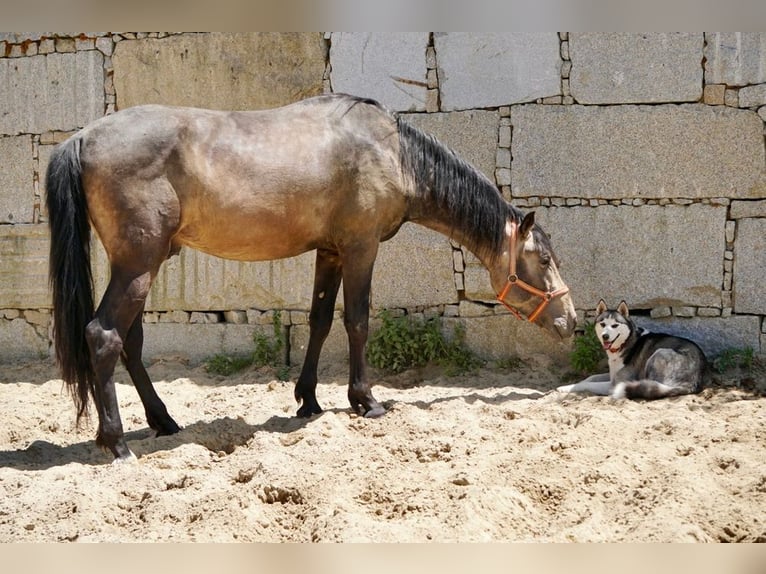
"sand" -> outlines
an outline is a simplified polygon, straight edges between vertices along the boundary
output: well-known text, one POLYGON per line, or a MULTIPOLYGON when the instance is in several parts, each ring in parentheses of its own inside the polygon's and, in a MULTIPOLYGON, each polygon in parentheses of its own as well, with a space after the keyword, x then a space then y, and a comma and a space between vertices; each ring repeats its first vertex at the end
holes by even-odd
POLYGON ((453 378, 433 367, 392 376, 376 372, 375 396, 389 409, 384 417, 372 421, 351 414, 347 404, 345 365, 328 365, 323 370, 317 396, 326 412, 307 420, 294 418, 293 383, 275 380, 273 371, 253 369, 225 379, 170 357, 149 367, 161 397, 184 430, 175 436, 155 438, 145 423, 142 406, 124 371, 116 373, 121 411, 129 444, 139 460, 133 464, 112 465, 111 456, 94 446, 95 420, 76 428, 72 403, 53 366, 46 363, 2 367, 0 386, 0 542, 69 541, 415 542, 419 541, 730 542, 766 541, 766 381, 765 371, 727 373, 702 394, 650 402, 614 401, 602 397, 564 395, 553 390, 564 376, 541 357, 512 370, 491 367, 453 378))

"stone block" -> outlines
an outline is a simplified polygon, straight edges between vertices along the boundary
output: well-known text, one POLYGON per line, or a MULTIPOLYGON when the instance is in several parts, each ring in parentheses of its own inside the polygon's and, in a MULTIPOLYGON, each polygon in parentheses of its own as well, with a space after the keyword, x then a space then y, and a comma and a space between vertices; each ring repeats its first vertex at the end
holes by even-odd
POLYGON ((568 357, 571 350, 571 341, 565 342, 555 339, 536 325, 521 321, 509 314, 505 313, 500 315, 465 318, 450 318, 444 320, 445 328, 448 332, 460 323, 465 329, 465 343, 467 347, 482 358, 494 360, 515 357, 525 360, 544 354, 547 359, 561 366, 568 364, 568 357))
POLYGON ((698 101, 702 94, 702 68, 700 64, 704 40, 703 33, 579 33, 571 32, 569 40, 569 48, 572 65, 569 78, 571 94, 578 103, 589 104, 687 102, 698 101))
POLYGON ((10 44, 20 44, 26 42, 35 42, 47 37, 51 37, 54 33, 52 32, 0 32, 0 41, 4 41, 10 44))
POLYGON ((704 51, 705 59, 705 83, 724 84, 731 86, 742 86, 766 82, 766 32, 709 32, 704 34, 706 42, 704 51))
POLYGON ((253 326, 222 323, 196 324, 184 323, 160 323, 148 324, 144 323, 144 360, 150 362, 159 358, 168 356, 183 357, 195 363, 199 363, 219 353, 230 355, 244 355, 253 351, 253 326))
POLYGON ((0 59, 0 134, 39 133, 52 130, 67 131, 81 128, 104 114, 104 86, 103 55, 94 50, 76 53, 55 53, 17 59, 0 59))
POLYGON ((722 263, 725 247, 725 233, 726 207, 700 204, 685 206, 613 206, 557 208, 537 208, 536 220, 551 237, 554 249, 562 261, 561 275, 570 288, 576 308, 593 309, 601 297, 610 302, 625 299, 630 307, 649 309, 662 306, 700 306, 721 307, 722 263))
POLYGON ((416 127, 434 136, 454 151, 464 160, 484 173, 493 182, 496 165, 496 159, 499 123, 499 114, 493 111, 471 110, 472 111, 426 114, 414 114, 405 116, 406 120, 416 127))
POLYGON ((757 351, 759 347, 759 318, 752 316, 704 317, 684 318, 672 317, 660 319, 654 319, 642 316, 633 317, 637 324, 654 332, 662 332, 684 337, 694 341, 699 345, 711 361, 725 349, 750 347, 757 351))
POLYGON ((743 87, 738 91, 739 107, 743 108, 758 107, 766 105, 766 83, 762 84, 743 87))
POLYGON ((36 309, 51 308, 51 301, 48 285, 49 232, 46 225, 0 225, 0 308, 36 309))
POLYGON ((177 309, 166 312, 159 314, 158 321, 160 323, 165 323, 184 324, 189 323, 190 312, 177 309))
MULTIPOLYGON (((160 269, 147 299, 146 310, 192 309, 202 311, 255 308, 264 309, 309 309, 313 290, 314 264, 315 253, 311 252, 292 258, 273 261, 252 263, 220 259, 185 247, 179 255, 165 262, 160 269)), ((96 282, 105 286, 108 273, 104 259, 102 265, 97 265, 96 282)))
POLYGON ((47 357, 49 346, 47 338, 40 335, 33 326, 23 319, 18 318, 12 320, 0 319, 0 363, 7 363, 17 361, 38 361, 47 357))
POLYGON ((765 200, 745 201, 735 200, 731 202, 730 213, 730 218, 734 219, 756 217, 766 217, 766 198, 765 200))
POLYGON ((110 56, 113 54, 114 46, 114 40, 110 37, 100 37, 95 40, 95 48, 102 52, 105 56, 110 56))
POLYGON ((41 212, 41 216, 47 220, 48 215, 47 208, 46 197, 47 169, 52 151, 57 146, 53 145, 44 145, 42 144, 38 146, 38 168, 39 182, 40 198, 41 202, 40 206, 41 212))
POLYGON ((235 324, 247 324, 248 322, 247 315, 246 311, 240 310, 229 310, 224 312, 224 318, 225 322, 235 324))
POLYGON ((448 238, 439 233, 418 225, 408 223, 390 240, 381 244, 373 274, 372 289, 372 304, 374 308, 381 309, 393 307, 400 308, 408 308, 456 303, 459 299, 454 283, 452 248, 448 238))
POLYGON ((654 318, 658 318, 669 317, 672 315, 672 311, 670 307, 666 306, 656 307, 651 309, 650 313, 650 317, 654 318))
POLYGON ((428 43, 428 34, 422 32, 382 33, 334 32, 331 37, 330 55, 332 91, 374 98, 392 110, 403 111, 422 111, 426 110, 427 84, 426 50, 428 43))
POLYGON ((745 218, 738 221, 737 238, 735 242, 734 251, 733 300, 735 313, 743 313, 766 314, 766 289, 764 289, 764 269, 766 269, 766 219, 760 218, 745 218))
POLYGON ((465 268, 463 272, 463 285, 464 295, 468 301, 475 301, 487 303, 497 303, 497 295, 493 290, 489 279, 489 275, 487 269, 483 265, 474 255, 463 247, 463 255, 465 263, 465 268))
POLYGON ((703 95, 703 103, 710 105, 724 105, 725 101, 725 96, 726 86, 721 84, 708 84, 704 86, 703 95))
POLYGON ((122 41, 116 44, 112 58, 118 109, 148 103, 194 106, 218 109, 261 109, 279 106, 323 92, 322 78, 325 70, 325 46, 322 33, 286 33, 254 32, 250 33, 219 33, 185 34, 163 38, 122 41))
POLYGON ((29 223, 33 222, 34 204, 32 141, 30 136, 17 136, 15 137, 0 137, 0 157, 3 163, 3 168, 0 172, 0 224, 7 223, 29 223))
MULTIPOLYGON (((323 346, 319 361, 319 371, 325 365, 347 363, 349 357, 348 348, 348 339, 342 318, 336 317, 332 324, 330 332, 323 346)), ((289 332, 290 340, 289 361, 290 365, 301 365, 304 361, 309 339, 309 324, 292 325, 289 332)), ((375 321, 371 319, 370 324, 370 334, 374 332, 376 325, 375 321)))
POLYGON ((560 45, 558 36, 555 32, 527 33, 433 33, 440 81, 442 110, 447 111, 476 108, 494 107, 530 101, 550 96, 561 95, 561 80, 560 71, 562 62, 559 52, 560 45))
POLYGON ((762 197, 765 193, 763 122, 751 111, 714 106, 688 104, 651 106, 553 106, 531 105, 515 107, 511 119, 513 124, 512 163, 512 189, 515 197, 549 196, 609 199, 662 198, 701 198, 727 196, 762 197))

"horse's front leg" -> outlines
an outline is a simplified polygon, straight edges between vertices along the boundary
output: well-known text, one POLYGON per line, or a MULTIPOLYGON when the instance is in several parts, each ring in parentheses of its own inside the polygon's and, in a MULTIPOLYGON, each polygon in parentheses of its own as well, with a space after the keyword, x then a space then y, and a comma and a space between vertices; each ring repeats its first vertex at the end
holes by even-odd
POLYGON ((323 250, 317 250, 316 258, 314 287, 309 322, 310 333, 306 354, 301 372, 295 387, 295 398, 301 405, 297 412, 298 417, 308 417, 323 412, 316 398, 317 368, 322 347, 330 331, 332 323, 335 303, 342 276, 340 260, 337 254, 323 250))
POLYGON ((349 381, 348 396, 351 406, 357 413, 366 417, 378 417, 385 413, 384 407, 373 397, 367 375, 367 367, 365 351, 368 334, 371 283, 373 267, 378 247, 377 241, 373 246, 369 246, 365 249, 356 249, 343 252, 344 322, 349 342, 349 381))

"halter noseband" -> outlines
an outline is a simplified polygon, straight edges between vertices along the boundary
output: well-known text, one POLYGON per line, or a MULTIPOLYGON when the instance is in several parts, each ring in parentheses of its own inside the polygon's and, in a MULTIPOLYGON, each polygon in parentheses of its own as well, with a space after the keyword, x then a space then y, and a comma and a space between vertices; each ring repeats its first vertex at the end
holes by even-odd
POLYGON ((518 230, 518 226, 515 222, 511 222, 511 231, 509 241, 509 254, 510 260, 509 269, 509 273, 506 285, 497 298, 510 312, 520 320, 525 320, 520 311, 505 302, 505 298, 512 287, 517 286, 529 293, 542 299, 541 301, 532 313, 527 317, 527 321, 532 322, 536 320, 552 299, 562 296, 569 292, 569 288, 565 285, 558 290, 545 292, 532 286, 520 279, 516 273, 517 262, 516 251, 516 246, 518 230))

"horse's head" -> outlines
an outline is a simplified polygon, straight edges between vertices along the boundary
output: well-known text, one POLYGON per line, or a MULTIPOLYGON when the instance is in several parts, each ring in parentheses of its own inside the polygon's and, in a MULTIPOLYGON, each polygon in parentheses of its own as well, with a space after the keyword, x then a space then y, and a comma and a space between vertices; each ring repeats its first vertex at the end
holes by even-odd
POLYGON ((534 223, 534 212, 529 212, 520 223, 509 220, 506 226, 507 248, 490 271, 492 286, 498 294, 498 300, 519 318, 534 322, 551 333, 563 339, 570 337, 573 333, 576 323, 576 315, 569 290, 559 274, 558 261, 553 251, 548 235, 534 223))

